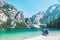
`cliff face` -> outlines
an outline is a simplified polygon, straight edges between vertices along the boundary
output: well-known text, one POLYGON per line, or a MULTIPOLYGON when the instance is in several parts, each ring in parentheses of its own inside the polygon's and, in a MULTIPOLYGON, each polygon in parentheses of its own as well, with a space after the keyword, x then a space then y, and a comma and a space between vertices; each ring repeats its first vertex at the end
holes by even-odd
POLYGON ((18 11, 15 7, 7 3, 3 0, 0 0, 0 27, 3 28, 1 27, 11 28, 9 27, 14 28, 14 27, 19 28, 23 28, 23 26, 26 27, 27 27, 25 24, 25 21, 24 16, 22 11, 18 11), (19 24, 19 25, 18 26, 18 24, 19 24), (16 25, 17 25, 17 26, 16 27, 16 25), (24 25, 25 25, 25 26, 24 26, 24 25))
POLYGON ((47 9, 43 19, 44 20, 43 23, 45 24, 49 24, 47 26, 50 28, 59 28, 60 24, 60 20, 59 22, 60 18, 59 20, 60 16, 60 4, 55 4, 51 6, 47 9), (58 27, 58 25, 59 25, 59 26, 58 27))
POLYGON ((44 13, 44 11, 40 11, 40 12, 32 16, 30 19, 33 24, 34 27, 36 28, 40 28, 41 23, 42 25, 42 20, 44 13))

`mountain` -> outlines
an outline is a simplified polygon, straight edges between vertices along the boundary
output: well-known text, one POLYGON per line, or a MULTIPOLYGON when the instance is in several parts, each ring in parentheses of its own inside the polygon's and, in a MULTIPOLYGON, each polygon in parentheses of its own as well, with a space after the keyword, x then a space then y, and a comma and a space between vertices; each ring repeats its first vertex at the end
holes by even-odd
POLYGON ((34 28, 32 21, 31 22, 30 18, 25 18, 25 22, 29 29, 30 28, 34 28))
POLYGON ((30 18, 24 18, 23 11, 18 11, 15 7, 10 4, 6 3, 4 0, 0 0, 0 28, 38 28, 46 26, 49 27, 58 27, 59 29, 60 25, 60 20, 59 22, 60 18, 60 4, 55 4, 49 7, 46 11, 47 12, 41 11, 34 15, 30 18))
POLYGON ((42 20, 44 13, 44 11, 40 11, 40 12, 32 16, 30 19, 32 22, 34 27, 39 28, 40 28, 41 22, 42 24, 42 20))
POLYGON ((48 28, 60 28, 60 17, 56 18, 58 19, 52 21, 48 24, 47 25, 48 28))
MULTIPOLYGON (((48 24, 55 23, 56 21, 54 20, 57 20, 60 16, 60 4, 55 4, 51 6, 46 10, 46 11, 43 18, 43 22, 44 24, 48 24), (55 22, 53 22, 53 21, 54 21, 55 22)), ((52 26, 51 24, 50 27, 52 26)), ((57 26, 56 25, 56 27, 57 27, 57 26)))
POLYGON ((19 28, 26 28, 27 26, 26 25, 24 16, 22 11, 18 11, 15 7, 7 3, 3 0, 0 0, 0 28, 16 28, 14 27, 19 28))

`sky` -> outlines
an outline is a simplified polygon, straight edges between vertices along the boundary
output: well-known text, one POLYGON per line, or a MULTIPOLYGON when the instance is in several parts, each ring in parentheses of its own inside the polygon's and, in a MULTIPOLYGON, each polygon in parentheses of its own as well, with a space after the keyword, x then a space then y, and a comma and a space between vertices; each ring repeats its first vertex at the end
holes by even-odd
POLYGON ((58 3, 58 1, 56 0, 6 0, 6 2, 12 5, 19 11, 23 11, 25 13, 23 13, 25 17, 31 18, 29 17, 31 17, 37 13, 41 11, 46 11, 48 8, 50 6, 58 3))

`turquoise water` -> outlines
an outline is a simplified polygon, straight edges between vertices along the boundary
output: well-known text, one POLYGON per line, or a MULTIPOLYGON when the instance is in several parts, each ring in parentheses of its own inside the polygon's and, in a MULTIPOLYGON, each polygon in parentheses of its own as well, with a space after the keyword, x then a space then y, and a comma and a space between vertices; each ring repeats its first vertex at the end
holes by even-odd
MULTIPOLYGON (((36 28, 0 28, 0 39, 3 40, 22 40, 31 38, 41 35, 42 29, 36 28)), ((56 28, 48 28, 49 32, 51 33, 55 32, 54 33, 56 32, 60 32, 60 29, 56 28)))
POLYGON ((36 32, 40 31, 40 29, 30 28, 3 28, 1 29, 0 30, 0 35, 6 35, 19 33, 22 34, 27 33, 36 32))
MULTIPOLYGON (((0 28, 0 35, 6 35, 19 33, 22 34, 27 33, 31 33, 32 31, 32 33, 36 32, 40 32, 41 34, 41 29, 37 28, 0 28)), ((48 28, 49 32, 60 32, 60 28, 48 28)))

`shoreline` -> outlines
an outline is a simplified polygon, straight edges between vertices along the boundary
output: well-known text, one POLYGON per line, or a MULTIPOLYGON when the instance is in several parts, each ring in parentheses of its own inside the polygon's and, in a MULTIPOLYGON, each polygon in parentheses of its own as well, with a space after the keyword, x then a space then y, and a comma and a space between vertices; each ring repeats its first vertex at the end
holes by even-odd
POLYGON ((24 40, 60 40, 60 36, 40 36, 42 35, 35 37, 27 39, 24 40))
MULTIPOLYGON (((39 39, 42 38, 40 39, 46 38, 50 38, 48 37, 52 38, 55 38, 55 36, 58 36, 60 37, 60 32, 53 32, 55 33, 49 32, 50 33, 46 36, 42 36, 40 32, 33 32, 35 33, 31 32, 30 33, 28 32, 23 34, 22 35, 18 33, 13 35, 14 34, 10 35, 0 36, 1 40, 30 40, 31 38, 35 39, 35 38, 39 39)), ((57 37, 57 38, 58 38, 59 37, 57 37)))
POLYGON ((26 39, 24 40, 60 40, 60 32, 56 32, 54 33, 50 33, 46 36, 44 36, 40 35, 32 38, 26 39))

